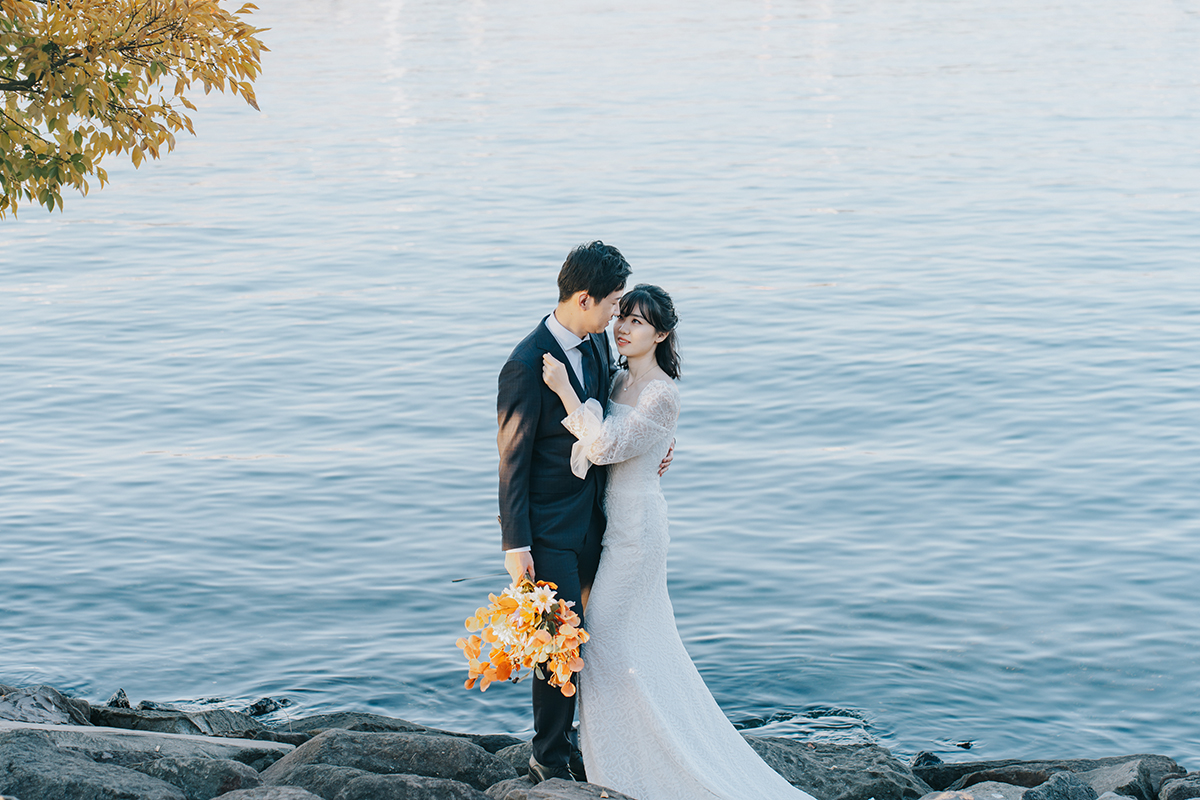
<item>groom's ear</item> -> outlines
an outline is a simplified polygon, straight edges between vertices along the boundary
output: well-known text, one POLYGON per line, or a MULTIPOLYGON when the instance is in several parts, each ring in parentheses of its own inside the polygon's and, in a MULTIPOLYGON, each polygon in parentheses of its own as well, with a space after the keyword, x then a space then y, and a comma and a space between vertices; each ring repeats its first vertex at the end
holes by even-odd
POLYGON ((576 292, 571 301, 581 310, 586 311, 596 302, 585 289, 580 291, 576 292))

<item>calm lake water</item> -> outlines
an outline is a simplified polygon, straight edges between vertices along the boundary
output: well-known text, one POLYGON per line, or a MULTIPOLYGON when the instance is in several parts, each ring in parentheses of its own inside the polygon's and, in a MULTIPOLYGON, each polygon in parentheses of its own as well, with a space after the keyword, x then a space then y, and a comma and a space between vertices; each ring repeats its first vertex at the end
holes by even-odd
POLYGON ((462 620, 505 580, 450 581, 501 571, 496 508, 495 377, 510 348, 553 306, 556 270, 572 245, 597 237, 621 247, 639 280, 662 284, 677 297, 685 368, 677 460, 664 482, 672 518, 671 589, 686 645, 730 718, 778 734, 880 742, 902 754, 931 749, 947 759, 1164 753, 1200 769, 1200 523, 1197 518, 1200 315, 1200 8, 1190 2, 742 2, 550 3, 260 0, 269 52, 258 88, 262 114, 223 96, 201 98, 196 137, 141 170, 111 162, 112 184, 52 215, 30 206, 0 228, 0 683, 48 682, 101 702, 120 686, 135 700, 215 700, 236 709, 266 694, 292 698, 291 715, 360 709, 457 729, 529 734, 527 688, 463 691, 462 620))

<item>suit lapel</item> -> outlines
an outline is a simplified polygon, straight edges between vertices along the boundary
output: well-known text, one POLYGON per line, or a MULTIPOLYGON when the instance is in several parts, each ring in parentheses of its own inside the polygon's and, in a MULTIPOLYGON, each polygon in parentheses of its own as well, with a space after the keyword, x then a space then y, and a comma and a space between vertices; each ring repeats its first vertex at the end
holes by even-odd
POLYGON ((557 340, 546 326, 546 316, 538 330, 538 345, 543 351, 548 352, 555 358, 565 365, 569 379, 578 396, 585 401, 588 397, 584 389, 580 384, 574 370, 557 340))
POLYGON ((593 347, 596 354, 596 364, 597 378, 596 382, 598 402, 607 410, 608 398, 611 387, 611 360, 607 337, 605 333, 591 335, 593 347))

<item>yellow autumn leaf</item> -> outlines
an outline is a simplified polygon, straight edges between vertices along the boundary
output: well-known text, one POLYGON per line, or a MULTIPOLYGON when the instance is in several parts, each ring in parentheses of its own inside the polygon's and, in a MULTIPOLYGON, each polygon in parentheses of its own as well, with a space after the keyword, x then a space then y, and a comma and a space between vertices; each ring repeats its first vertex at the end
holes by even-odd
POLYGON ((257 37, 263 32, 243 19, 257 8, 248 2, 232 13, 222 8, 220 0, 70 0, 0 0, 0 160, 0 219, 27 200, 62 209, 61 186, 72 186, 86 196, 89 187, 86 177, 95 176, 103 187, 109 179, 100 163, 104 156, 127 154, 137 167, 148 153, 157 159, 163 145, 173 150, 176 130, 195 134, 191 118, 174 107, 174 101, 189 112, 198 110, 182 93, 198 80, 207 92, 230 90, 258 108, 251 84, 260 72, 260 52, 267 49, 257 37))

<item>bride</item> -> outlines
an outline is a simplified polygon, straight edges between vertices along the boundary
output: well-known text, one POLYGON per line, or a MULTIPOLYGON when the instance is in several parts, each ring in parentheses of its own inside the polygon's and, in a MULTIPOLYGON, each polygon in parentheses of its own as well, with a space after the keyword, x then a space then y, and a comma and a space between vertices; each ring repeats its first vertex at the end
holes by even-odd
POLYGON ((724 716, 689 657, 678 634, 667 589, 666 560, 669 539, 666 504, 659 483, 659 464, 673 440, 680 407, 679 393, 673 381, 680 374, 675 332, 677 318, 670 296, 658 286, 640 284, 623 296, 613 330, 624 369, 615 377, 606 416, 596 399, 582 405, 569 381, 565 366, 547 353, 544 357, 543 380, 562 399, 569 416, 562 422, 577 438, 572 454, 572 471, 582 479, 590 464, 609 464, 605 505, 607 520, 600 563, 591 591, 582 596, 589 639, 580 680, 580 744, 589 781, 643 800, 778 798, 813 800, 765 764, 724 716))

